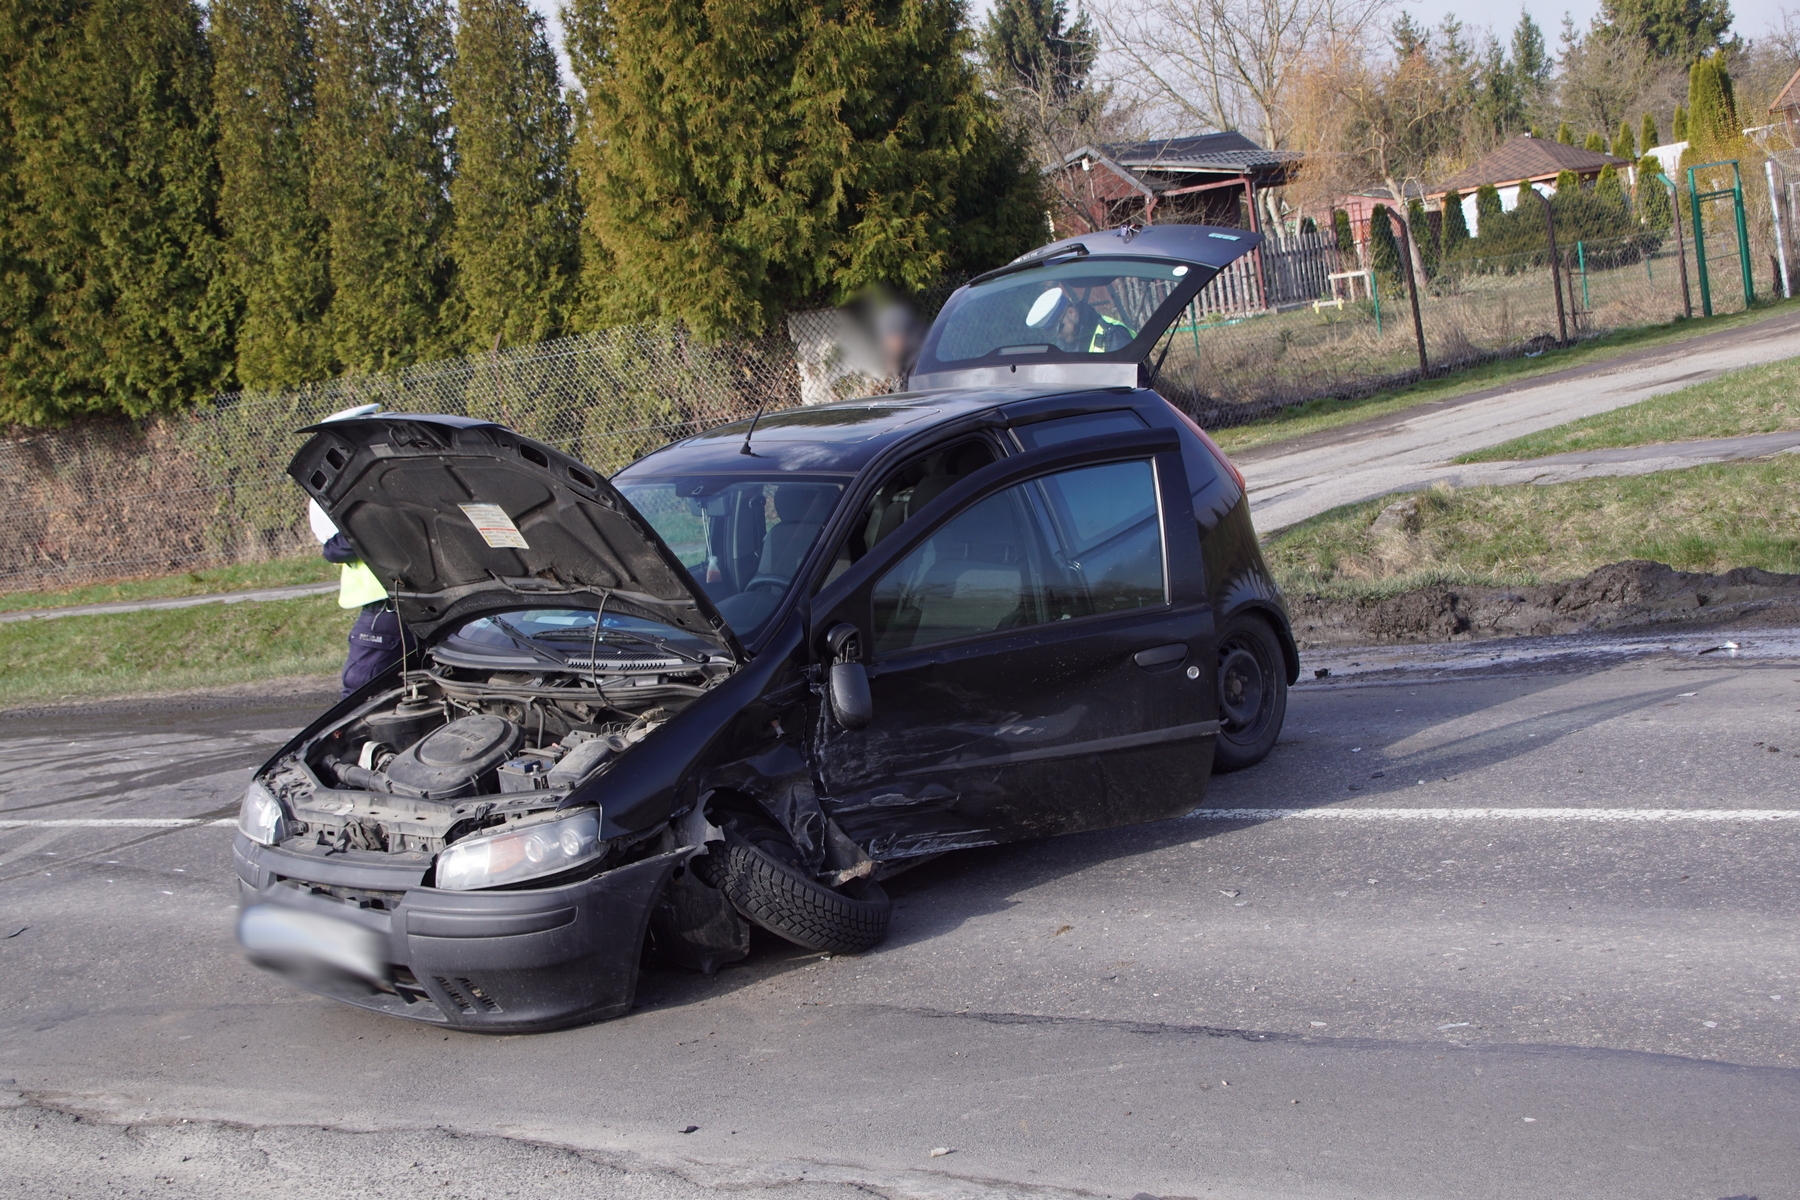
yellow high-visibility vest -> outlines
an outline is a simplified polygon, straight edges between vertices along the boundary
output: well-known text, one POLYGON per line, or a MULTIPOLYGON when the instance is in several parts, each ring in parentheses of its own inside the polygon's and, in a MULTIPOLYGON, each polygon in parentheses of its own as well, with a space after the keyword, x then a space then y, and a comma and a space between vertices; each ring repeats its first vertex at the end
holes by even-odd
POLYGON ((372 571, 362 561, 342 564, 339 598, 340 608, 348 609, 357 608, 387 599, 387 592, 372 571))

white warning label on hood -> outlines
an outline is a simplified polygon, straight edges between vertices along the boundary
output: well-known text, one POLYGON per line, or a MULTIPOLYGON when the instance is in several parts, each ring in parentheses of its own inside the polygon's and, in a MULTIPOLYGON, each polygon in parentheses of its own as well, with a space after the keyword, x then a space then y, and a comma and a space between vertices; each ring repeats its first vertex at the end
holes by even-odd
POLYGON ((514 523, 499 505, 484 503, 460 504, 459 506, 490 548, 506 548, 529 549, 528 544, 514 523))

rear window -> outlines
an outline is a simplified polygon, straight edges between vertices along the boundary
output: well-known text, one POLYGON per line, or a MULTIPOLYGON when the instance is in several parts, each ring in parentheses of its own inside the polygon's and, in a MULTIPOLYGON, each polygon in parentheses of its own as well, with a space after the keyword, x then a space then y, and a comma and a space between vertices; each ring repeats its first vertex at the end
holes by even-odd
POLYGON ((1215 272, 1209 267, 1154 259, 1076 258, 1003 275, 956 292, 934 323, 921 353, 917 374, 966 368, 983 361, 1134 361, 1142 356, 1141 341, 1155 336, 1215 272))

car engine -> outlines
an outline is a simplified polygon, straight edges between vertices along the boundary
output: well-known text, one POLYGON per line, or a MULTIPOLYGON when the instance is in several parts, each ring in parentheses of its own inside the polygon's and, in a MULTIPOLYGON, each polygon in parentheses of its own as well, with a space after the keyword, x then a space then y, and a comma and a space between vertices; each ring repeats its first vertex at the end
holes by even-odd
POLYGON ((376 852, 416 856, 423 862, 458 838, 498 826, 550 816, 572 789, 599 774, 732 671, 728 658, 645 654, 573 658, 530 670, 494 670, 480 663, 481 656, 448 650, 429 652, 426 667, 404 672, 398 687, 374 699, 270 769, 260 780, 292 813, 283 846, 311 853, 376 852))

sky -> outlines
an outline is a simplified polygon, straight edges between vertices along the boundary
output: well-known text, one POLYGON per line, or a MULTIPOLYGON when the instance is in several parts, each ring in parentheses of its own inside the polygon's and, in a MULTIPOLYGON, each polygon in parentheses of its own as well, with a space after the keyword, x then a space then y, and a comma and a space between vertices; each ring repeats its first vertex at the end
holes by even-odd
MULTIPOLYGON (((1400 0, 1423 25, 1435 26, 1448 14, 1455 12, 1470 30, 1488 28, 1503 39, 1517 22, 1517 0, 1493 0, 1491 6, 1481 6, 1490 16, 1471 15, 1469 0, 1400 0)), ((1600 0, 1525 0, 1524 7, 1545 32, 1546 42, 1554 52, 1564 12, 1570 13, 1579 28, 1584 28, 1600 10, 1600 0)), ((1734 31, 1744 38, 1754 38, 1780 21, 1781 8, 1800 9, 1800 0, 1733 0, 1734 31)), ((548 17, 566 76, 569 62, 562 50, 557 11, 560 0, 531 0, 533 8, 548 17)), ((978 24, 991 6, 991 0, 969 0, 970 19, 978 24)))

